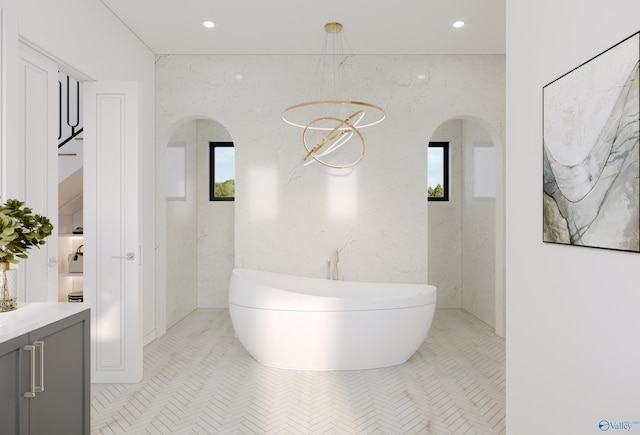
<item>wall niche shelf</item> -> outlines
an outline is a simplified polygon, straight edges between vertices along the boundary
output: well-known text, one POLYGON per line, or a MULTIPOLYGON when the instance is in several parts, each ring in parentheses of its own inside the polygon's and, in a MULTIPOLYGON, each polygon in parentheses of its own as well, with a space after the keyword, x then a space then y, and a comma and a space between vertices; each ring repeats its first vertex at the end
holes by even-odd
POLYGON ((60 262, 58 272, 58 302, 68 302, 70 292, 71 293, 83 291, 83 272, 69 273, 69 255, 75 253, 79 246, 83 244, 83 234, 65 233, 58 234, 58 257, 60 262))

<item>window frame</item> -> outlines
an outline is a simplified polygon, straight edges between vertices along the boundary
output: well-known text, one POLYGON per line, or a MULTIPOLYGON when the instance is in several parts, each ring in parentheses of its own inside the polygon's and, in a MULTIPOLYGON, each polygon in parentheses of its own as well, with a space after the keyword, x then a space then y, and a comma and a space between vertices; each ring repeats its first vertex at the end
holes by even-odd
MULTIPOLYGON (((209 186, 210 191, 209 198, 210 201, 235 201, 235 191, 233 197, 215 197, 215 148, 235 148, 233 142, 226 141, 224 142, 214 142, 210 141, 209 144, 209 179, 210 177, 209 186)), ((234 182, 235 180, 235 169, 234 171, 234 182)), ((235 150, 234 152, 234 162, 235 160, 235 150)))
MULTIPOLYGON (((442 148, 443 150, 443 190, 443 197, 429 197, 427 193, 428 201, 449 201, 449 186, 450 182, 449 175, 449 158, 450 142, 440 142, 436 141, 432 142, 430 141, 427 148, 442 148)), ((429 187, 427 182, 427 189, 429 187)))

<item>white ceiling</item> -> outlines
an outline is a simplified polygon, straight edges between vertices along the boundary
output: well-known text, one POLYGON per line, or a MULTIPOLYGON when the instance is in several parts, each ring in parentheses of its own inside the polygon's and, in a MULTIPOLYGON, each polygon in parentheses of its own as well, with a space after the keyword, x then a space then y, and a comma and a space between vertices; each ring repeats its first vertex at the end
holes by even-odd
POLYGON ((273 0, 267 1, 250 0, 100 0, 156 54, 320 54, 324 37, 324 23, 337 20, 344 25, 343 33, 353 53, 358 54, 505 54, 505 0, 273 0), (205 29, 201 23, 208 19, 217 23, 214 29, 205 29), (461 29, 453 29, 452 22, 463 19, 467 24, 461 29))

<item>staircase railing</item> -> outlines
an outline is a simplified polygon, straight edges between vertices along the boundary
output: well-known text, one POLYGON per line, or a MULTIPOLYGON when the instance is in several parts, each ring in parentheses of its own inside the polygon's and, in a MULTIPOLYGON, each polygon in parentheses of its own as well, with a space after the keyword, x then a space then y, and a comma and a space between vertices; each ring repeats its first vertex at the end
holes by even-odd
POLYGON ((68 142, 83 132, 82 115, 82 94, 81 83, 65 74, 61 72, 59 74, 59 128, 58 147, 59 149, 68 142))

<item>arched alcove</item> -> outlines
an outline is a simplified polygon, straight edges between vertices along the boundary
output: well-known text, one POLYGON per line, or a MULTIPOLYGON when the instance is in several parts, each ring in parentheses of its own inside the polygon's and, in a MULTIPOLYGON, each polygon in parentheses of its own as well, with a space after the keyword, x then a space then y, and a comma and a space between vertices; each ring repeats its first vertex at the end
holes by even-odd
POLYGON ((223 125, 211 118, 189 117, 176 122, 160 140, 157 169, 158 213, 158 234, 157 313, 158 323, 164 323, 164 327, 158 330, 165 330, 198 307, 209 307, 226 306, 226 288, 234 257, 234 201, 215 202, 209 200, 210 161, 209 142, 232 142, 231 135, 223 125))
POLYGON ((439 288, 438 302, 440 307, 461 307, 495 328, 499 336, 504 334, 504 148, 495 128, 486 122, 475 117, 454 117, 440 124, 430 137, 431 142, 449 142, 449 202, 430 201, 428 209, 428 259, 429 281, 439 288))

